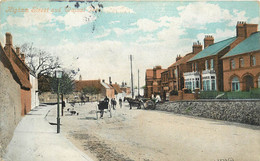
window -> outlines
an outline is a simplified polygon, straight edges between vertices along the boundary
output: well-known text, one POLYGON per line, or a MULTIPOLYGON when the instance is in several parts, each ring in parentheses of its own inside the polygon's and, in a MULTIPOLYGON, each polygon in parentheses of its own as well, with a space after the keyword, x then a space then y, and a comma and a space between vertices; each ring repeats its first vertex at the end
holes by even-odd
POLYGON ((230 62, 230 69, 235 69, 235 63, 234 59, 231 59, 230 62))
POLYGON ((240 89, 240 85, 238 77, 234 77, 232 80, 232 91, 239 91, 240 89))
POLYGON ((251 63, 251 66, 255 66, 256 64, 256 60, 255 56, 252 56, 250 57, 251 61, 250 59, 251 63))
POLYGON ((195 66, 195 71, 198 71, 198 65, 196 61, 195 66))
POLYGON ((244 67, 244 60, 245 59, 241 58, 239 60, 239 65, 240 69, 242 67, 244 67))
POLYGON ((208 60, 205 60, 205 70, 209 69, 208 68, 208 60))
POLYGON ((214 68, 214 61, 215 60, 211 59, 211 70, 215 69, 214 68))

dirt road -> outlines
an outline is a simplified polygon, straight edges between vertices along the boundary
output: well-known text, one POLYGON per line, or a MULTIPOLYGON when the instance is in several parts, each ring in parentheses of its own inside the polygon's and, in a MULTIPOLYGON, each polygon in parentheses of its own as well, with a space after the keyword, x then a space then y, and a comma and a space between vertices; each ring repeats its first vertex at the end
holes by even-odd
MULTIPOLYGON (((105 113, 103 119, 96 120, 96 116, 95 111, 97 103, 87 103, 82 106, 77 104, 74 108, 80 115, 70 115, 67 111, 61 119, 62 124, 61 129, 63 134, 74 144, 80 149, 86 153, 95 160, 103 160, 107 161, 122 160, 148 161, 152 160, 157 161, 215 161, 223 159, 230 161, 243 161, 247 160, 254 161, 259 161, 260 157, 259 153, 260 149, 260 127, 207 119, 197 118, 158 111, 137 110, 136 108, 129 110, 129 105, 123 104, 123 109, 118 107, 113 112, 113 117, 109 119, 109 114, 105 113)), ((49 114, 48 119, 54 119, 56 114, 55 108, 49 114)))

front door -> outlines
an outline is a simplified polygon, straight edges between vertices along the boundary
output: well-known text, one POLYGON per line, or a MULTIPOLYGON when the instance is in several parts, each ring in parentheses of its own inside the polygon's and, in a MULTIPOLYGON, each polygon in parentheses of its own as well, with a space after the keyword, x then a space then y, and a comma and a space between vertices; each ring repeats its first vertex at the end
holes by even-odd
POLYGON ((245 90, 248 91, 253 88, 254 88, 253 77, 249 75, 247 76, 245 76, 244 79, 245 86, 245 90))

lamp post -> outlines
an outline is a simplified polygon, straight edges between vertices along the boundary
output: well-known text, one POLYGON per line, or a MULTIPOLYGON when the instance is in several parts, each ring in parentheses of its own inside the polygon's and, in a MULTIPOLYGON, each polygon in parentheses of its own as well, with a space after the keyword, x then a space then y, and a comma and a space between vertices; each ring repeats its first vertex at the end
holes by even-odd
POLYGON ((60 70, 56 70, 55 72, 55 76, 57 80, 57 133, 60 133, 60 112, 59 103, 60 105, 59 96, 59 79, 63 78, 62 77, 63 72, 60 70))

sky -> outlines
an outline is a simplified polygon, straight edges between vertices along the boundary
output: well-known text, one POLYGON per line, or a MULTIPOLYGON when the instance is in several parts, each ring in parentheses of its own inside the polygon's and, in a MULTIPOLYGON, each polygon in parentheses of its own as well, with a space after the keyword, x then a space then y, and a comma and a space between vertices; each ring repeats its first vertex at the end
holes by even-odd
POLYGON ((125 80, 130 86, 130 61, 129 56, 133 54, 133 64, 134 86, 137 86, 138 68, 140 71, 140 86, 145 85, 145 70, 161 64, 163 69, 174 63, 177 55, 183 56, 192 51, 192 46, 193 42, 200 41, 203 45, 203 39, 205 35, 213 35, 216 42, 232 37, 236 35, 236 25, 237 21, 245 21, 248 23, 260 24, 259 19, 259 2, 255 1, 174 1, 163 2, 155 1, 148 2, 132 1, 124 2, 116 1, 91 3, 87 2, 78 3, 74 2, 10 2, 2 1, 0 4, 0 40, 3 45, 5 44, 5 32, 11 32, 13 36, 13 41, 14 45, 19 46, 25 43, 33 43, 35 47, 45 50, 58 57, 65 68, 79 68, 80 71, 76 79, 81 75, 84 80, 105 79, 107 83, 110 76, 113 82, 120 83, 125 80))

